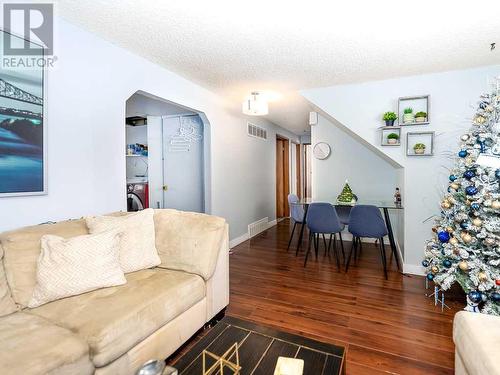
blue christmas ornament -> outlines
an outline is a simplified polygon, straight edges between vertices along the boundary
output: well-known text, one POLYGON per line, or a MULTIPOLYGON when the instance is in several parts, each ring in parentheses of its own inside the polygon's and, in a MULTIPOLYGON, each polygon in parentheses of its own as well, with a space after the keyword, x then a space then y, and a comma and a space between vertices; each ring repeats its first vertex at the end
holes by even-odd
POLYGON ((472 178, 476 176, 475 171, 471 170, 468 170, 464 172, 463 177, 467 179, 467 180, 471 180, 472 178))
POLYGON ((500 302, 500 293, 496 292, 494 292, 490 295, 490 299, 494 302, 500 302))
POLYGON ((460 152, 459 150, 458 156, 462 158, 465 158, 468 154, 469 153, 465 150, 461 150, 460 152))
POLYGON ((427 274, 427 278, 430 282, 431 281, 434 279, 434 275, 432 273, 428 273, 430 274, 427 274))
POLYGON ((440 231, 438 234, 438 238, 441 242, 445 243, 449 241, 450 237, 449 233, 445 231, 440 231))
MULTIPOLYGON (((452 182, 456 180, 458 178, 454 175, 450 175, 449 178, 450 181, 452 182)), ((498 169, 497 171, 499 171, 498 169)))
POLYGON ((422 266, 424 267, 428 267, 429 266, 429 262, 427 260, 423 260, 422 262, 422 266))
POLYGON ((443 266, 447 268, 450 268, 452 264, 450 260, 446 259, 443 262, 443 266))
POLYGON ((465 190, 466 194, 469 195, 473 195, 477 194, 478 190, 475 186, 468 186, 465 190))
POLYGON ((460 223, 460 227, 463 229, 467 229, 469 226, 468 222, 465 220, 464 220, 460 223))
POLYGON ((477 143, 480 144, 480 153, 484 153, 485 151, 485 141, 483 140, 478 140, 477 143))
POLYGON ((471 301, 475 303, 478 303, 482 301, 482 296, 480 292, 478 291, 472 291, 468 293, 468 296, 471 301))
POLYGON ((480 205, 477 203, 472 203, 471 206, 472 209, 476 211, 480 209, 480 205))

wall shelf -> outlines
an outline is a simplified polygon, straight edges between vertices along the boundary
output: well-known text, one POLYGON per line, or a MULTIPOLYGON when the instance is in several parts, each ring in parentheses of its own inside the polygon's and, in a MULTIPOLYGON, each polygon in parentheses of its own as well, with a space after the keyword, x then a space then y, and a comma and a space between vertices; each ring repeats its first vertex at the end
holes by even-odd
POLYGON ((411 126, 428 125, 430 122, 430 95, 423 95, 419 96, 415 96, 401 97, 398 100, 398 126, 411 126), (404 108, 413 108, 413 115, 421 111, 427 114, 425 121, 420 122, 416 121, 408 122, 403 122, 404 116, 404 108))
POLYGON ((401 127, 399 126, 384 126, 379 128, 381 131, 381 146, 400 146, 401 144, 401 127), (389 143, 388 139, 388 135, 393 133, 397 134, 399 138, 397 139, 397 143, 391 144, 393 143, 389 143))
POLYGON ((434 140, 435 132, 430 131, 428 132, 409 132, 406 134, 407 138, 407 150, 406 152, 407 156, 419 156, 417 157, 426 156, 434 156, 434 140), (424 152, 421 154, 416 153, 413 147, 418 143, 422 143, 426 146, 424 152))
POLYGON ((126 155, 126 157, 143 157, 147 158, 149 156, 145 155, 138 155, 135 154, 131 155, 126 155))

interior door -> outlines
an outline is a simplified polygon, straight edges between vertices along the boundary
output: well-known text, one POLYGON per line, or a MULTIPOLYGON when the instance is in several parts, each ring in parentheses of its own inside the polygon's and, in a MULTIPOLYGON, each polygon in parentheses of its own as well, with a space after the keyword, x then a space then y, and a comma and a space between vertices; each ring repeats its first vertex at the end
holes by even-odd
POLYGON ((205 212, 204 201, 204 177, 203 122, 197 114, 189 116, 163 117, 163 202, 164 208, 172 208, 186 211, 205 212))
POLYGON ((276 143, 276 214, 277 218, 285 217, 289 217, 288 196, 290 190, 289 177, 289 140, 277 136, 276 143))

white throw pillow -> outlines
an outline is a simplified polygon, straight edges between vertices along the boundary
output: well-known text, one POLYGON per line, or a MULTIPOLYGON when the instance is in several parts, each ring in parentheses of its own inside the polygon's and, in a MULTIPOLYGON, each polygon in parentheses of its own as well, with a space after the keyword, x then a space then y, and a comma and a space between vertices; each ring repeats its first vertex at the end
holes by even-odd
POLYGON ((157 266, 161 263, 155 244, 154 210, 150 208, 145 210, 134 213, 124 216, 109 216, 87 217, 86 222, 89 229, 90 233, 98 233, 112 229, 116 230, 122 234, 120 242, 120 262, 123 272, 128 273, 157 266))
POLYGON ((62 237, 51 235, 45 235, 41 237, 41 253, 38 260, 37 273, 37 282, 28 307, 34 308, 52 301, 102 288, 125 284, 126 280, 119 262, 119 247, 121 234, 116 231, 107 231, 99 234, 84 235, 66 239, 62 237))

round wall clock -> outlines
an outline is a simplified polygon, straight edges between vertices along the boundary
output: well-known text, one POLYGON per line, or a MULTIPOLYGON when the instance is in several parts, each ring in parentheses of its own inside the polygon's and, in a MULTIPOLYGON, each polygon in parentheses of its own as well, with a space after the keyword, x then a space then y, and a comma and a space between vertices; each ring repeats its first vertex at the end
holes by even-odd
POLYGON ((319 142, 314 146, 313 150, 313 154, 316 159, 322 160, 326 159, 330 155, 331 151, 330 145, 324 142, 319 142))

